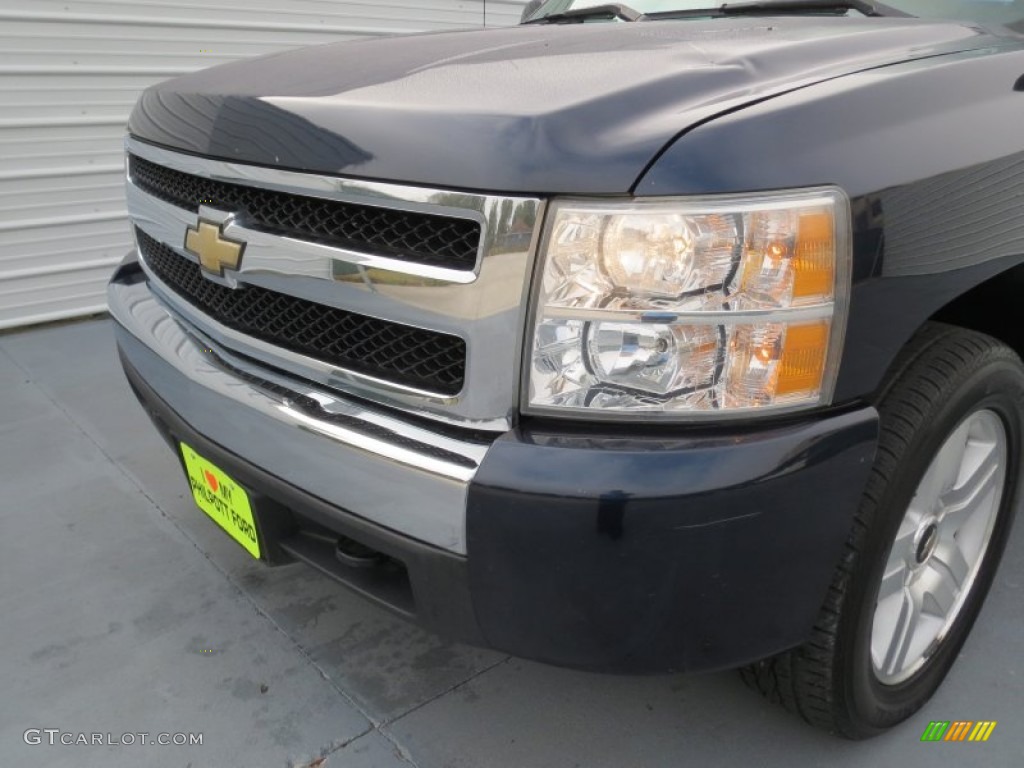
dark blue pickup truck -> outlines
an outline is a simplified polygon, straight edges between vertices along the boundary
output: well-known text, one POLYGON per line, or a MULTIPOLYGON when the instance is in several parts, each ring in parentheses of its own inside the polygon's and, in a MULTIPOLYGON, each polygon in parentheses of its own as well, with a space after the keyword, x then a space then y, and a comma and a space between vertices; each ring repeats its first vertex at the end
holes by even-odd
POLYGON ((381 605, 448 637, 559 665, 632 674, 741 667, 748 682, 816 725, 852 738, 871 736, 908 717, 931 696, 953 664, 994 578, 1018 500, 1024 432, 1024 1, 898 0, 876 2, 638 0, 630 5, 551 0, 529 4, 519 27, 325 45, 222 66, 157 85, 144 93, 131 116, 127 148, 127 195, 136 244, 108 287, 124 369, 139 399, 173 448, 198 506, 252 554, 270 564, 302 560, 381 605))

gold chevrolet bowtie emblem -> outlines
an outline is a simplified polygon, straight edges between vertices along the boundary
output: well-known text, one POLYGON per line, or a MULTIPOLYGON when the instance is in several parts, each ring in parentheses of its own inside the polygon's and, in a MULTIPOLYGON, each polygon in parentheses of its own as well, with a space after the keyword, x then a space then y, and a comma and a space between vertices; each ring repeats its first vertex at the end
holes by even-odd
POLYGON ((223 225, 200 218, 197 227, 188 227, 185 239, 185 250, 199 258, 202 268, 209 273, 223 277, 225 269, 237 270, 240 265, 244 249, 245 243, 228 239, 222 236, 223 225))

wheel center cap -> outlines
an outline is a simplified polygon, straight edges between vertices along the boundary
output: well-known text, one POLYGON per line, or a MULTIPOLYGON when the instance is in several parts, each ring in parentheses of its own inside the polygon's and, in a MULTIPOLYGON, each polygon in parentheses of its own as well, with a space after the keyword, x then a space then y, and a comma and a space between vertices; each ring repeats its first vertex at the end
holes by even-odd
POLYGON ((922 564, 929 559, 935 550, 938 540, 938 528, 935 523, 931 523, 922 530, 919 536, 915 557, 918 564, 922 564))

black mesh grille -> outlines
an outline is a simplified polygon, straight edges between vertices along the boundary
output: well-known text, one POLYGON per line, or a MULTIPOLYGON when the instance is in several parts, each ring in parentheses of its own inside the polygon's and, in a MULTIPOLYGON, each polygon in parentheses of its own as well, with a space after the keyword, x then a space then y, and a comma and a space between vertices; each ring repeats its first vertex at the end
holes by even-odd
POLYGON ((347 369, 379 378, 448 395, 459 393, 464 381, 466 343, 457 337, 356 314, 254 286, 231 289, 215 283, 202 276, 199 266, 136 228, 137 242, 147 265, 167 285, 192 304, 225 326, 276 345, 347 369))
POLYGON ((471 270, 475 265, 481 231, 479 223, 470 220, 354 204, 217 181, 173 170, 135 156, 129 156, 129 173, 135 185, 153 196, 182 208, 197 211, 200 203, 233 213, 241 224, 250 228, 310 241, 380 254, 401 260, 456 269, 471 270))

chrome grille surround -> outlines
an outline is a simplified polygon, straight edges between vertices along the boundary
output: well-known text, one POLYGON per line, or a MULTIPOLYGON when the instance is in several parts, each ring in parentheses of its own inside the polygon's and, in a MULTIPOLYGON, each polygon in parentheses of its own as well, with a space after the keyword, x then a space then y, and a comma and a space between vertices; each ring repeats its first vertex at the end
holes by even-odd
MULTIPOLYGON (((348 179, 247 165, 172 152, 128 137, 125 148, 132 155, 164 167, 218 181, 367 206, 472 220, 482 229, 479 252, 472 271, 402 260, 390 254, 359 251, 246 228, 232 211, 200 206, 199 217, 221 223, 224 237, 246 242, 241 268, 210 279, 232 288, 251 285, 349 312, 463 338, 467 348, 464 386, 457 394, 430 391, 348 370, 232 330, 179 297, 140 259, 156 295, 185 321, 226 348, 256 361, 316 383, 426 417, 469 428, 498 431, 509 428, 518 409, 519 366, 529 280, 538 242, 544 202, 536 198, 485 195, 348 179)), ((126 195, 133 224, 152 238, 192 261, 196 258, 184 250, 185 230, 196 225, 197 213, 152 196, 136 186, 126 172, 126 195)))

